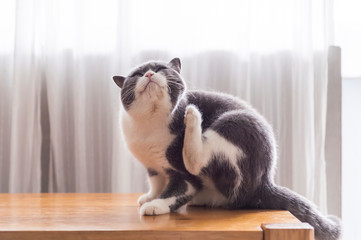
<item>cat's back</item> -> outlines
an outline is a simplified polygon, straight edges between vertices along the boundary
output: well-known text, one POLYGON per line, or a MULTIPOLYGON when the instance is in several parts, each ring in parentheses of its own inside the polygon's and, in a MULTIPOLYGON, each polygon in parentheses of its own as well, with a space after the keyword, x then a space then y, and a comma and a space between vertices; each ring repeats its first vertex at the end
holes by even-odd
POLYGON ((185 110, 188 105, 193 105, 198 108, 202 115, 202 129, 205 130, 210 127, 211 124, 222 115, 227 112, 238 110, 244 111, 253 114, 257 114, 255 110, 248 104, 244 101, 238 98, 231 95, 217 92, 207 91, 192 90, 186 92, 184 97, 181 100, 177 108, 173 114, 173 120, 170 125, 170 130, 174 133, 179 132, 183 132, 185 127, 184 122, 183 124, 184 118, 185 110))
POLYGON ((203 133, 210 129, 226 137, 228 141, 248 149, 251 149, 250 152, 254 152, 256 148, 260 146, 273 149, 275 144, 274 136, 272 128, 266 119, 261 114, 245 101, 231 95, 222 93, 205 91, 188 91, 179 104, 178 109, 174 112, 170 127, 171 133, 182 137, 185 129, 184 116, 187 106, 192 105, 196 106, 199 110, 202 116, 202 123, 201 125, 203 133), (257 141, 250 142, 246 139, 256 139, 257 141))
POLYGON ((228 111, 237 110, 251 110, 251 106, 244 101, 238 98, 228 94, 218 92, 206 91, 200 91, 194 90, 192 91, 188 91, 185 98, 187 103, 187 105, 192 104, 198 107, 204 115, 211 115, 215 114, 216 115, 221 114, 228 111))

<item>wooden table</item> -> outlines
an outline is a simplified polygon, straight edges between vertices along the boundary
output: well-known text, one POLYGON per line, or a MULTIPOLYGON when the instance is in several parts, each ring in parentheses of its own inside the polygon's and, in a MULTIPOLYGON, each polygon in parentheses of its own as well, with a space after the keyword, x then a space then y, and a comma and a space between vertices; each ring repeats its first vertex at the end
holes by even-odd
POLYGON ((139 194, 107 194, 0 194, 0 240, 14 239, 18 240, 27 239, 41 240, 45 239, 64 240, 89 240, 138 239, 205 239, 272 240, 313 240, 313 230, 310 225, 302 223, 287 211, 263 210, 234 210, 214 209, 195 207, 183 207, 176 213, 157 216, 140 216, 137 201, 139 194))

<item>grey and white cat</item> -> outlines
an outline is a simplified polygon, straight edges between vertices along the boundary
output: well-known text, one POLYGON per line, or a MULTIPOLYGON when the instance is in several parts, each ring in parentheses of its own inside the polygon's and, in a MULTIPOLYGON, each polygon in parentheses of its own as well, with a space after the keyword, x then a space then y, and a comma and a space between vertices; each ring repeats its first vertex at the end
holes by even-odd
POLYGON ((159 215, 174 211, 186 204, 213 206, 235 209, 247 208, 258 209, 287 209, 300 220, 311 224, 315 229, 316 240, 332 240, 339 239, 341 228, 339 223, 321 214, 311 202, 286 188, 275 185, 274 176, 276 161, 276 143, 271 127, 261 115, 244 101, 226 94, 202 91, 187 91, 185 83, 180 74, 181 62, 176 58, 168 63, 160 62, 148 62, 136 68, 127 77, 113 76, 114 81, 121 89, 121 98, 125 111, 122 115, 122 126, 125 140, 131 152, 148 170, 150 188, 149 192, 139 198, 140 215, 159 215))

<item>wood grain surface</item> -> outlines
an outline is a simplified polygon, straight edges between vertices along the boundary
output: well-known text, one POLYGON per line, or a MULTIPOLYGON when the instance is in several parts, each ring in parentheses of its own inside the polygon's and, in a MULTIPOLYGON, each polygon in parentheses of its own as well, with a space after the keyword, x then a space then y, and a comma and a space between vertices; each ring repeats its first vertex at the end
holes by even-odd
POLYGON ((271 224, 264 224, 263 223, 262 228, 264 231, 264 240, 277 240, 282 239, 303 240, 313 240, 314 238, 314 230, 312 226, 311 226, 307 223, 279 223, 273 224, 275 223, 271 224))
POLYGON ((0 194, 0 240, 15 239, 68 239, 72 240, 85 239, 93 240, 98 239, 188 239, 229 239, 252 240, 263 240, 262 223, 301 223, 294 216, 287 211, 267 210, 235 210, 215 209, 196 207, 183 207, 178 212, 159 216, 140 216, 137 201, 139 194, 115 194, 107 193, 103 194, 0 194))

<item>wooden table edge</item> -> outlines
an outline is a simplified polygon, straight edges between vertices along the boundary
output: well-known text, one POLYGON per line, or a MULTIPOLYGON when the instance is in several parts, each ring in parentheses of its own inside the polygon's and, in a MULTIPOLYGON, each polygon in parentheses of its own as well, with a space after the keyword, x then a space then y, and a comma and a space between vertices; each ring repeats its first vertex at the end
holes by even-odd
POLYGON ((225 239, 236 240, 259 240, 263 239, 263 232, 261 231, 256 232, 252 231, 185 231, 178 231, 156 230, 145 230, 135 231, 123 230, 125 231, 114 230, 76 231, 78 230, 68 231, 32 231, 24 231, 20 232, 16 231, 0 231, 0 240, 11 240, 15 239, 24 240, 47 240, 45 239, 59 240, 116 240, 120 239, 125 240, 133 240, 137 239, 152 240, 156 239, 161 240, 171 239, 174 240, 182 239, 193 240, 205 239, 210 240, 225 239))
POLYGON ((266 240, 314 240, 314 229, 310 224, 300 222, 302 223, 263 223, 261 226, 264 235, 263 239, 266 240))

